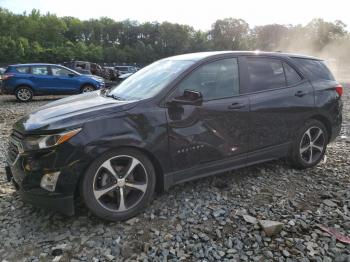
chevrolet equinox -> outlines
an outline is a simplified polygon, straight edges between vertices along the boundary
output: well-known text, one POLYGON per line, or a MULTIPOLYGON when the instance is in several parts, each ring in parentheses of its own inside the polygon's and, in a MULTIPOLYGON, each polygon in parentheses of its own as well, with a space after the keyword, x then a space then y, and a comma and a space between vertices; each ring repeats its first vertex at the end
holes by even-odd
POLYGON ((91 213, 108 220, 125 220, 145 209, 150 202, 156 190, 167 190, 170 186, 187 181, 274 159, 285 158, 296 168, 311 168, 320 162, 325 153, 327 145, 339 134, 342 120, 342 87, 334 78, 324 61, 317 58, 292 54, 255 52, 227 52, 198 53, 175 56, 157 61, 139 71, 111 90, 99 90, 89 93, 72 96, 52 102, 29 114, 14 124, 7 151, 6 175, 20 192, 23 201, 57 210, 67 214, 74 214, 74 200, 79 194, 91 213))

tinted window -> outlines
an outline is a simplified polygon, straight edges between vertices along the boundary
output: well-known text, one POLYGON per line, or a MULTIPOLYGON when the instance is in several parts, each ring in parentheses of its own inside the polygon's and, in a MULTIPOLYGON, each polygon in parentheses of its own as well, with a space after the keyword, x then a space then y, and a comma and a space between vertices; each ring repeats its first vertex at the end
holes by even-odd
POLYGON ((71 74, 72 74, 72 72, 64 68, 58 67, 51 67, 52 73, 52 75, 56 76, 60 76, 67 77, 71 74))
POLYGON ((16 67, 16 71, 18 71, 20 73, 29 73, 29 67, 27 66, 19 66, 21 67, 16 67))
POLYGON ((284 74, 283 66, 281 61, 277 59, 267 58, 247 58, 247 64, 249 75, 250 82, 249 89, 250 92, 254 92, 283 87, 286 86, 286 82, 284 74))
POLYGON ((332 74, 325 64, 324 61, 311 59, 299 58, 293 58, 296 63, 300 66, 301 70, 305 73, 307 77, 313 80, 320 79, 330 80, 334 80, 334 78, 332 74))
POLYGON ((47 66, 33 66, 32 69, 32 74, 37 75, 48 75, 48 71, 47 66))
POLYGON ((207 64, 202 66, 191 74, 191 75, 181 82, 178 87, 179 92, 183 93, 182 92, 187 89, 201 92, 204 100, 209 100, 221 98, 230 97, 239 94, 239 81, 238 64, 236 58, 232 58, 230 59, 225 59, 207 64))
POLYGON ((302 79, 298 73, 290 66, 287 63, 283 63, 284 71, 285 69, 285 74, 287 82, 287 85, 292 85, 299 82, 302 79))

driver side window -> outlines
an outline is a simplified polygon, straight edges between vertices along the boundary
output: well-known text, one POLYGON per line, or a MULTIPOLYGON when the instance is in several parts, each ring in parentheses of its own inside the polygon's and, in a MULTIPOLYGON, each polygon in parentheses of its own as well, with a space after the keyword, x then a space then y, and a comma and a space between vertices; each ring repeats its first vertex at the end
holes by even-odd
POLYGON ((181 82, 178 86, 178 91, 181 95, 185 90, 190 90, 202 92, 203 100, 211 100, 229 97, 239 94, 239 80, 238 63, 237 58, 229 58, 220 60, 206 64, 200 67, 193 72, 181 82))

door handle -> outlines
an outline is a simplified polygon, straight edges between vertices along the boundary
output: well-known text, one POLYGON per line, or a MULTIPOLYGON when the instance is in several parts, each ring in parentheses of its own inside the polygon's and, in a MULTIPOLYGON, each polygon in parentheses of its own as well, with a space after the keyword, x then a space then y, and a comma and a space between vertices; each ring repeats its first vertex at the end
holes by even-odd
POLYGON ((295 96, 300 97, 301 97, 307 94, 305 91, 300 90, 296 92, 295 95, 295 96))
POLYGON ((232 109, 232 110, 244 108, 245 106, 245 104, 237 103, 233 103, 227 107, 229 108, 227 109, 232 109))

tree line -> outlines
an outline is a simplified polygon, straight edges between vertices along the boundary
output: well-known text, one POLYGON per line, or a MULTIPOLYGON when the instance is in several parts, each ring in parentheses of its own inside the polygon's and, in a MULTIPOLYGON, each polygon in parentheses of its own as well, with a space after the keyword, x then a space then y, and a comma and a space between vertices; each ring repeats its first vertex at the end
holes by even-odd
POLYGON ((250 50, 306 52, 312 54, 318 54, 331 53, 333 57, 350 60, 350 53, 347 49, 350 45, 350 35, 344 23, 340 21, 329 22, 322 19, 314 19, 306 25, 288 25, 274 24, 250 27, 248 23, 242 19, 230 18, 217 20, 208 31, 197 30, 188 25, 165 22, 149 22, 141 23, 129 20, 118 21, 105 17, 99 19, 81 20, 74 17, 58 17, 52 13, 43 14, 34 9, 30 13, 16 14, 0 7, 0 64, 35 62, 43 62, 58 63, 71 60, 86 60, 99 63, 133 63, 146 64, 158 59, 169 56, 184 53, 215 50, 250 50))

